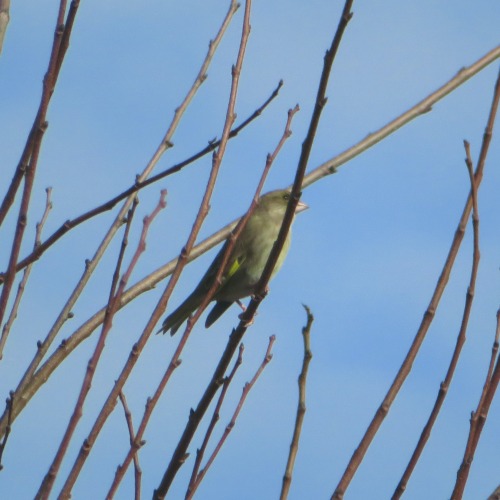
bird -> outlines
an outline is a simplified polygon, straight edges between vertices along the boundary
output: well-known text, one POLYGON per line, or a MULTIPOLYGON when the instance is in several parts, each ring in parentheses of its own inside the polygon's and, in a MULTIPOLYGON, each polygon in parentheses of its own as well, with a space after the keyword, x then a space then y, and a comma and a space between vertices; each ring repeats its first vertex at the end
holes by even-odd
MULTIPOLYGON (((291 194, 289 189, 270 191, 259 198, 256 207, 236 241, 227 261, 226 269, 220 280, 220 284, 213 297, 216 302, 206 318, 205 327, 210 327, 235 301, 244 309, 239 299, 252 295, 264 269, 272 248, 280 230, 291 194)), ((164 321, 158 333, 170 331, 173 336, 180 327, 201 304, 205 296, 211 288, 221 265, 230 238, 229 236, 225 243, 192 293, 164 321)), ((283 263, 290 245, 291 235, 290 230, 271 277, 275 275, 283 263)), ((308 205, 303 202, 299 201, 295 210, 295 214, 307 209, 308 205)))

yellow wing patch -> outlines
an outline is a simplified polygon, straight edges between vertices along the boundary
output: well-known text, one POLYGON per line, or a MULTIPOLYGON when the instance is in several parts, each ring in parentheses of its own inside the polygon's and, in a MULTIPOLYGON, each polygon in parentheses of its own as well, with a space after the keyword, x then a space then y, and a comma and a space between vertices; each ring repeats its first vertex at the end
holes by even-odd
POLYGON ((238 270, 241 266, 244 260, 242 256, 241 256, 236 259, 235 260, 228 270, 226 275, 225 280, 226 281, 232 277, 238 270))

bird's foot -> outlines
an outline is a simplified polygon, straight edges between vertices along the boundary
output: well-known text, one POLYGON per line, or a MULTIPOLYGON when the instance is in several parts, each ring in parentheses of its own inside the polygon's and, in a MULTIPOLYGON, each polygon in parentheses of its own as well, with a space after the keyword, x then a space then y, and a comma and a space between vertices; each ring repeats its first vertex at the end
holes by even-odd
POLYGON ((236 303, 239 305, 243 312, 247 311, 246 310, 246 306, 238 299, 237 298, 236 303))
MULTIPOLYGON (((255 314, 254 316, 250 321, 246 321, 244 326, 247 328, 248 327, 254 324, 254 320, 255 314)), ((238 318, 241 320, 245 319, 244 318, 244 312, 243 312, 238 315, 238 318)), ((256 314, 258 313, 254 313, 256 314)))

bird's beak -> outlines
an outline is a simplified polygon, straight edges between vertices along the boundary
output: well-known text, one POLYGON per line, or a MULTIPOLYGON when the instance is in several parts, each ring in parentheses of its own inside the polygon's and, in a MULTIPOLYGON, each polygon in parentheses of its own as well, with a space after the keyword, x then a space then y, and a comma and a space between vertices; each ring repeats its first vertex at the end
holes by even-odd
POLYGON ((295 210, 295 214, 299 213, 309 208, 309 206, 305 203, 301 201, 299 201, 297 205, 295 210))

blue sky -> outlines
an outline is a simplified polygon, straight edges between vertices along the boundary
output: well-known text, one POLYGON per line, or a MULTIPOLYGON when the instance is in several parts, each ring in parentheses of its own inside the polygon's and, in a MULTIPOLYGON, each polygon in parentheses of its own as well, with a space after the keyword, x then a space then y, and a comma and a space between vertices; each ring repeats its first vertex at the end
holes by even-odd
MULTIPOLYGON (((296 219, 291 251, 245 340, 245 357, 221 415, 221 429, 229 419, 244 383, 251 378, 266 350, 268 336, 275 333, 274 357, 248 398, 232 434, 200 488, 199 499, 269 499, 278 497, 292 431, 302 353, 303 302, 315 315, 304 427, 289 499, 328 498, 395 375, 417 329, 440 272, 469 189, 462 140, 468 139, 476 160, 499 66, 496 62, 436 105, 434 109, 304 191, 303 199, 312 207, 296 219)), ((62 223, 127 188, 147 163, 192 81, 227 8, 228 1, 130 2, 82 0, 69 51, 48 113, 49 127, 43 144, 22 255, 31 249, 35 224, 43 209, 45 187, 52 186, 54 208, 44 230, 47 236, 62 223)), ((326 105, 309 164, 309 171, 399 115, 498 44, 499 3, 492 1, 441 3, 425 1, 375 3, 356 0, 353 18, 346 31, 331 77, 326 105)), ((251 33, 235 109, 242 120, 265 100, 281 78, 285 83, 279 97, 259 119, 229 144, 201 239, 241 214, 248 206, 265 161, 281 136, 288 109, 299 103, 301 108, 292 125, 293 133, 273 167, 265 190, 290 185, 307 127, 325 52, 338 21, 341 2, 285 0, 253 3, 251 33)), ((477 404, 491 349, 500 294, 499 263, 499 129, 493 139, 480 193, 481 261, 467 341, 452 386, 429 442, 409 484, 405 499, 449 498, 465 445, 471 411, 477 404)), ((401 476, 443 379, 459 327, 471 265, 472 236, 469 228, 439 309, 413 369, 351 485, 345 498, 389 498, 401 476)), ((35 114, 51 43, 57 4, 44 0, 32 4, 14 3, 0 64, 0 148, 2 152, 1 185, 8 184, 35 114)), ((0 387, 3 397, 15 386, 35 350, 36 340, 43 339, 117 212, 100 216, 64 237, 34 268, 18 318, 0 365, 0 387)), ((16 421, 4 456, 0 490, 2 498, 32 498, 57 448, 95 343, 95 334, 58 369, 16 421)), ((140 457, 145 498, 156 488, 192 406, 197 403, 239 313, 234 307, 207 332, 200 323, 191 336, 183 358, 153 416, 140 457)), ((168 188, 168 207, 153 224, 146 251, 132 277, 133 283, 175 256, 184 245, 203 192, 211 162, 208 156, 181 173, 143 191, 129 245, 133 248, 140 230, 139 220, 156 206, 160 188, 168 188)), ((215 57, 207 79, 183 119, 173 139, 175 146, 159 161, 158 171, 192 154, 221 133, 230 82, 230 66, 235 62, 243 12, 240 8, 215 57)), ((79 447, 164 288, 164 282, 117 315, 80 424, 54 489, 56 495, 79 447)), ((75 488, 73 499, 103 498, 129 443, 122 411, 118 406, 103 430, 75 488)), ((179 339, 153 336, 125 389, 136 425, 179 339)), ((499 397, 493 403, 471 471, 465 499, 485 498, 499 485, 499 397)), ((115 239, 58 339, 68 336, 105 303, 119 242, 115 239)), ((213 257, 211 252, 186 268, 168 308, 175 307, 193 288, 213 257)), ((171 489, 171 498, 182 498, 193 462, 187 462, 171 489)), ((130 472, 116 498, 132 498, 133 476, 130 472)), ((14 211, 2 231, 2 241, 8 241, 14 224, 14 211)), ((197 434, 190 450, 192 457, 203 436, 197 434)), ((0 260, 5 268, 7 245, 1 245, 0 260)))

